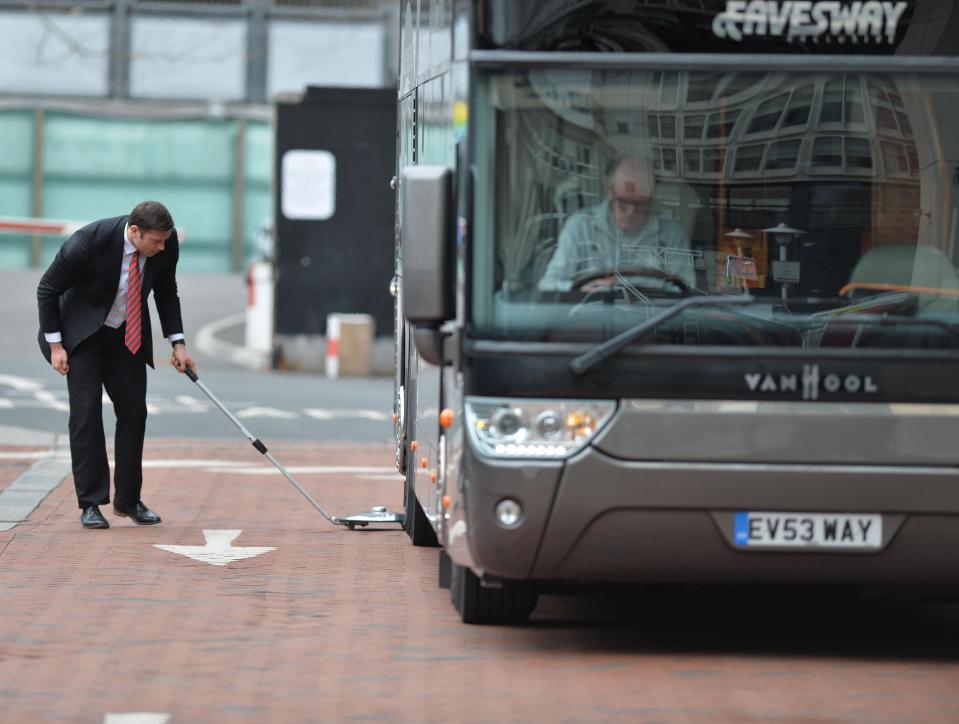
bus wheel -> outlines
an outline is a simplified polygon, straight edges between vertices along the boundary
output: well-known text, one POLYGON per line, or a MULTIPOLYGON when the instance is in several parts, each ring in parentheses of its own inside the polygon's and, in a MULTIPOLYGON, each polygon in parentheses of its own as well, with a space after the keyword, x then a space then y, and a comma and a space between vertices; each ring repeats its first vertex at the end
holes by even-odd
POLYGON ((469 568, 452 563, 452 572, 450 593, 453 604, 464 623, 501 625, 522 624, 527 621, 535 606, 538 598, 536 583, 532 581, 501 579, 496 587, 484 587, 481 583, 480 578, 469 568))
POLYGON ((415 474, 415 468, 408 463, 406 474, 405 497, 405 509, 404 528, 413 545, 419 547, 438 547, 439 543, 436 533, 416 497, 413 487, 413 482, 415 474))

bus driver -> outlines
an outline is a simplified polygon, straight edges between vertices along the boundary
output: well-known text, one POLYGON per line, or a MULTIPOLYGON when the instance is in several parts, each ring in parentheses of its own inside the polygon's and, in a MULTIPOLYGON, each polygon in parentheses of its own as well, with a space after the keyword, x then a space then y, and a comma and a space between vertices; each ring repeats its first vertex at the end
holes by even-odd
POLYGON ((588 291, 617 284, 617 271, 626 272, 640 268, 653 268, 675 275, 692 287, 695 283, 695 272, 687 238, 677 220, 660 217, 652 213, 655 191, 655 178, 648 165, 636 156, 621 156, 611 164, 607 187, 607 199, 596 206, 578 211, 567 220, 560 232, 555 250, 538 284, 540 291, 569 291, 577 280, 595 274, 602 274, 578 287, 588 291))

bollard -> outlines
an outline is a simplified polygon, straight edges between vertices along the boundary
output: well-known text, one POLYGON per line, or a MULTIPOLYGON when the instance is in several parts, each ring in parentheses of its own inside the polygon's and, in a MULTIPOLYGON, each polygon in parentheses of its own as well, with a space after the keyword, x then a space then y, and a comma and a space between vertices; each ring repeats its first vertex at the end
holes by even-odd
POLYGON ((348 314, 339 313, 327 315, 326 364, 326 376, 333 379, 342 376, 368 376, 372 369, 372 355, 375 323, 372 315, 362 314, 348 314))
POLYGON ((247 278, 248 293, 247 299, 245 335, 245 346, 257 352, 268 353, 273 349, 273 310, 274 304, 273 267, 271 262, 253 262, 249 268, 247 278))

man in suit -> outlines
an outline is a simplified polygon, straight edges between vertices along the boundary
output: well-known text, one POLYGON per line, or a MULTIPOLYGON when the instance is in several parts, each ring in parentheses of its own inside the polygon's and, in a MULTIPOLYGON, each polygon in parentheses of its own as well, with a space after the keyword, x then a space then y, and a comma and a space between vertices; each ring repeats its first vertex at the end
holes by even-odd
POLYGON ((197 368, 185 345, 176 280, 179 245, 170 211, 157 201, 144 201, 128 215, 104 219, 81 228, 64 243, 37 286, 41 350, 52 367, 67 378, 70 405, 69 432, 74 480, 83 528, 109 528, 109 524, 98 508, 110 502, 110 477, 102 420, 102 390, 106 389, 116 412, 114 495, 114 512, 144 526, 162 522, 160 517, 141 501, 142 457, 146 418, 146 365, 153 367, 152 334, 146 301, 152 289, 164 336, 172 343, 171 363, 180 373, 197 368))

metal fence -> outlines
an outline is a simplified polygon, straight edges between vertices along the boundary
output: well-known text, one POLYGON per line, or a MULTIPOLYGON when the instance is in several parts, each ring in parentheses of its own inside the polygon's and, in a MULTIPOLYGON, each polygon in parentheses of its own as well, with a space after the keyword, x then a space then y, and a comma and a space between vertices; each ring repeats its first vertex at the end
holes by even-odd
MULTIPOLYGON (((166 203, 186 237, 181 266, 184 271, 228 271, 242 268, 252 253, 254 235, 272 216, 271 173, 273 137, 270 122, 239 117, 218 119, 107 115, 38 108, 31 110, 0 110, 0 137, 4 138, 9 152, 0 155, 0 217, 34 217, 84 222, 128 212, 137 202, 151 197, 166 203)), ((0 268, 21 268, 47 265, 64 239, 58 236, 0 234, 0 268)))

